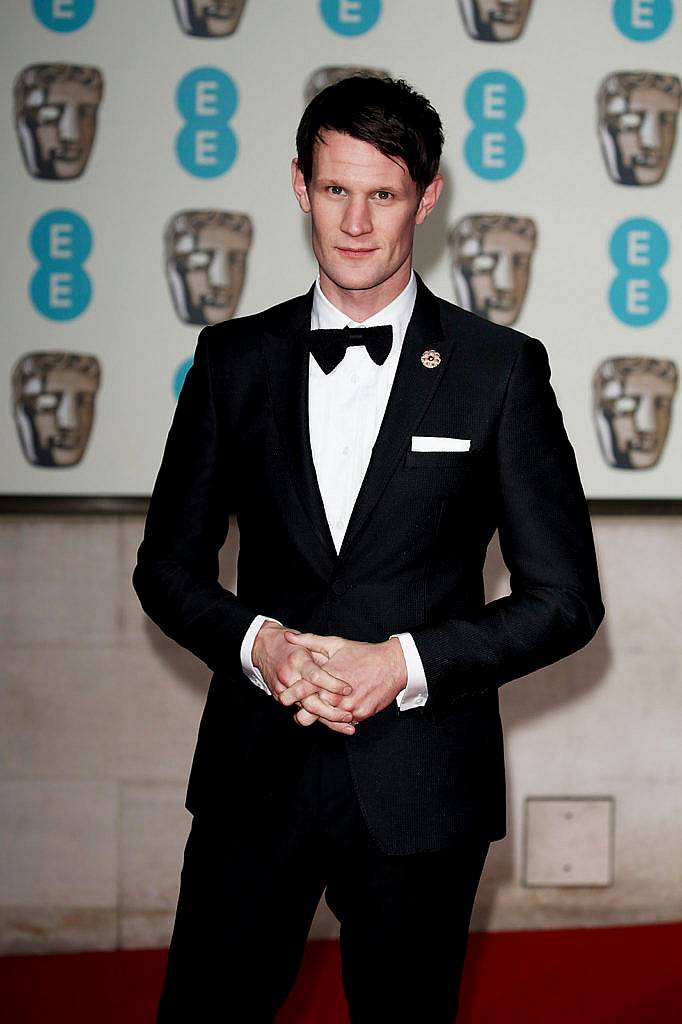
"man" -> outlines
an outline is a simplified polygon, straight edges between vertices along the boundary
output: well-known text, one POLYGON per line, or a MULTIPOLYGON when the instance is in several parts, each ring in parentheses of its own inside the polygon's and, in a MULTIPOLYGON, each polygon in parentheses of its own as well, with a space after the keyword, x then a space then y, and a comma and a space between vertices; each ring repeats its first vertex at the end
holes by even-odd
POLYGON ((61 351, 27 353, 18 360, 12 372, 14 418, 23 454, 29 463, 37 467, 63 468, 77 465, 84 456, 90 437, 95 414, 95 400, 100 385, 101 371, 99 360, 94 355, 61 351))
POLYGON ((245 278, 247 257, 252 237, 251 221, 247 214, 216 210, 185 210, 175 215, 168 224, 164 236, 166 274, 177 316, 184 322, 202 325, 216 323, 232 317, 239 301, 245 278))
POLYGON ((320 278, 308 293, 254 316, 204 329, 179 403, 152 498, 134 581, 144 608, 165 631, 214 670, 189 783, 187 806, 194 814, 159 1020, 272 1021, 295 978, 312 916, 322 891, 341 924, 342 974, 352 1022, 453 1021, 472 903, 489 843, 505 834, 504 773, 497 686, 570 653, 591 638, 602 615, 590 524, 572 452, 548 380, 548 359, 540 343, 438 300, 412 272, 413 232, 433 210, 441 190, 441 120, 427 101, 401 82, 352 76, 322 91, 307 107, 298 129, 293 192, 310 221, 320 278), (512 579, 512 596, 485 606, 481 571, 487 546, 497 526, 512 579), (219 587, 217 558, 233 511, 240 525, 238 597, 219 587))
POLYGON ((26 168, 33 177, 50 180, 75 180, 85 171, 95 140, 98 110, 103 96, 103 81, 101 72, 94 67, 71 64, 33 64, 22 69, 14 82, 14 108, 16 129, 26 168))

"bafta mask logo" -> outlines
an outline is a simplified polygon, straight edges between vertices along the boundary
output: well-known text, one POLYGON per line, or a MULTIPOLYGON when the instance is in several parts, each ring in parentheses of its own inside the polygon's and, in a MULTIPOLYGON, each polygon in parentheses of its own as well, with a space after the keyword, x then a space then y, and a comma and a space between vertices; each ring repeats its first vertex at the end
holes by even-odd
POLYGON ((83 456, 90 436, 95 410, 95 398, 100 382, 100 364, 95 356, 71 352, 53 352, 29 352, 16 363, 12 376, 14 416, 23 453, 30 464, 40 467, 62 468, 78 464, 83 456))
POLYGON ((165 233, 165 259, 167 276, 176 313, 184 323, 199 325, 213 324, 231 318, 235 312, 242 290, 245 276, 247 255, 252 237, 251 219, 246 214, 215 210, 180 211, 170 222, 165 233))
POLYGON ((50 180, 68 180, 78 178, 85 170, 93 145, 96 132, 98 108, 103 95, 103 82, 101 73, 97 68, 70 64, 36 64, 25 67, 15 79, 14 88, 15 125, 26 168, 33 177, 50 180))
POLYGON ((370 67, 346 65, 347 66, 325 66, 314 71, 307 80, 304 87, 304 100, 307 107, 313 98, 326 88, 344 79, 355 76, 361 76, 377 78, 390 78, 390 73, 384 70, 370 67))
POLYGON ((480 214, 463 218, 450 231, 448 238, 453 279, 459 305, 497 324, 513 325, 520 314, 529 284, 531 260, 536 245, 537 229, 533 219, 502 214, 480 214))
POLYGON ((645 469, 656 465, 661 457, 669 430, 673 398, 677 389, 678 371, 673 361, 646 357, 616 357, 605 361, 598 366, 593 380, 594 414, 600 446, 606 462, 615 468, 628 469, 645 469))
POLYGON ((229 36, 235 32, 241 18, 246 0, 174 0, 175 10, 180 25, 185 34, 207 38, 215 38, 229 36))
POLYGON ((517 39, 521 34, 525 26, 532 0, 458 0, 466 30, 472 38, 489 42, 505 42, 517 39))
POLYGON ((682 98, 682 83, 676 75, 647 72, 618 72, 610 75, 602 82, 598 94, 598 127, 602 152, 609 175, 614 182, 627 185, 654 185, 662 180, 668 168, 676 137, 677 118, 682 98))

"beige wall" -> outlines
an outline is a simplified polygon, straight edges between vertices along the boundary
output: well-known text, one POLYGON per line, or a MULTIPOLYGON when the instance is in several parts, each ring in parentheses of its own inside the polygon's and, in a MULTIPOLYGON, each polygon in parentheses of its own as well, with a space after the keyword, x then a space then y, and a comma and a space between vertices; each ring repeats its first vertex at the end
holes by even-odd
MULTIPOLYGON (((142 615, 129 581, 142 528, 141 517, 5 517, 0 520, 2 687, 0 693, 0 951, 17 952, 163 945, 168 939, 189 817, 183 808, 184 789, 209 671, 169 641, 142 615)), ((548 927, 682 918, 682 764, 680 759, 682 562, 682 520, 671 517, 598 517, 595 525, 608 618, 594 642, 573 658, 503 688, 510 791, 510 836, 492 849, 473 922, 477 928, 548 927), (527 888, 522 887, 523 800, 528 796, 596 796, 615 798, 615 883, 608 888, 527 888)), ((488 572, 491 596, 504 592, 506 581, 497 551, 491 552, 488 572)), ((316 934, 333 934, 333 921, 323 907, 316 923, 316 934)), ((229 582, 234 550, 226 553, 224 579, 229 582)))

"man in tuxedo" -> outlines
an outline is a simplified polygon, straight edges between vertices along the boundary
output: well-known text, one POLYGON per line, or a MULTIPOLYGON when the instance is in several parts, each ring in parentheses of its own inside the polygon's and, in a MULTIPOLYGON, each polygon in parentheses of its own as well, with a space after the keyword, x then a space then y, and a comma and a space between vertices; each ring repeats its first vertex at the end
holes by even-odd
POLYGON ((308 293, 263 312, 203 329, 183 388, 151 501, 134 582, 144 608, 166 633, 206 662, 213 672, 186 797, 193 816, 159 1020, 272 1022, 296 975, 312 917, 322 891, 340 922, 343 981, 353 1024, 412 1021, 453 1022, 471 907, 489 843, 505 834, 505 783, 497 687, 574 652, 592 637, 603 615, 589 518, 573 454, 550 386, 547 355, 540 342, 437 299, 412 271, 413 233, 435 207, 443 184, 438 169, 443 137, 440 119, 428 101, 402 82, 356 76, 331 85, 310 102, 299 125, 292 186, 301 208, 309 217, 320 276, 308 293), (496 528, 511 577, 511 595, 486 605, 481 574, 486 550, 496 528), (241 530, 237 596, 218 583, 218 556, 234 512, 241 530))

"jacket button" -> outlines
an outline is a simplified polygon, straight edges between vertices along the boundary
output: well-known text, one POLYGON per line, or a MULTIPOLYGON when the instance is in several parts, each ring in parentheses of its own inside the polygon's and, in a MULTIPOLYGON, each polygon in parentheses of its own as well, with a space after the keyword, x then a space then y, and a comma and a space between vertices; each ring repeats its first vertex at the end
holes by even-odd
POLYGON ((338 579, 333 581, 331 588, 333 594, 337 596, 341 596, 345 593, 347 588, 345 583, 342 580, 338 579))

